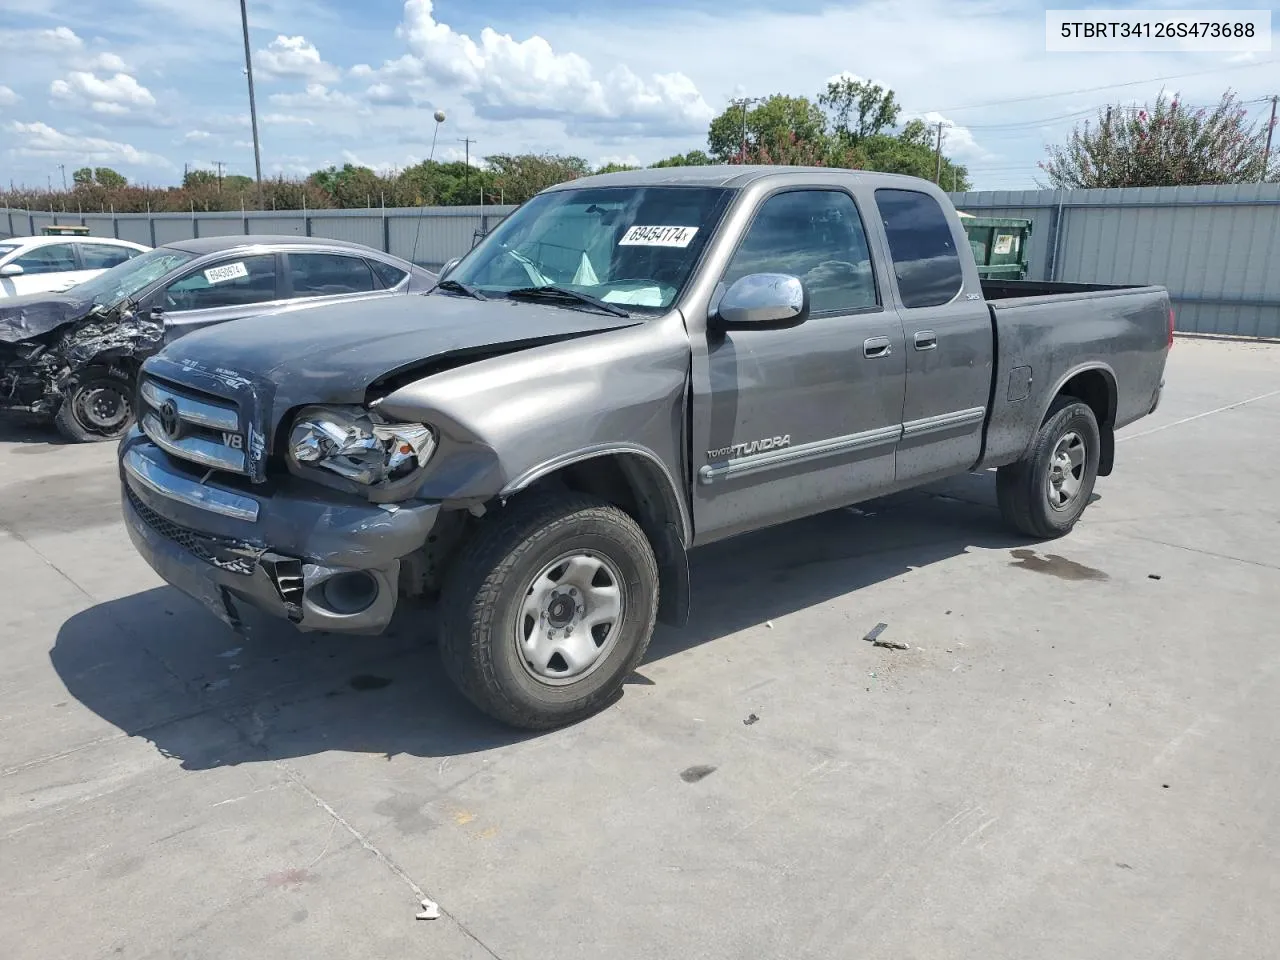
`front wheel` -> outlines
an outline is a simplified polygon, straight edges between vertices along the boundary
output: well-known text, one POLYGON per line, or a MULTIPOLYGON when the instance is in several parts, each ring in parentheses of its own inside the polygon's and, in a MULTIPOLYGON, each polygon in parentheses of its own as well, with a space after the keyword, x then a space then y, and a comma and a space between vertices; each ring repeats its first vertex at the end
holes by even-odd
POLYGON ((646 650, 654 628, 658 603, 658 573, 654 552, 642 530, 629 515, 602 500, 575 494, 534 497, 490 513, 456 559, 440 600, 440 649, 446 673, 480 710, 509 725, 529 729, 545 729, 577 721, 595 713, 613 699, 646 650))
POLYGON ((57 429, 66 440, 76 443, 97 442, 118 439, 128 430, 134 419, 132 379, 126 374, 104 367, 93 367, 75 375, 68 385, 54 418, 57 429))
POLYGON ((1069 533, 1090 501, 1097 475, 1100 452, 1100 432, 1094 413, 1088 405, 1069 396, 1057 398, 1051 407, 1031 447, 1022 459, 997 471, 997 499, 1003 518, 1019 532, 1042 539, 1052 539, 1069 533))

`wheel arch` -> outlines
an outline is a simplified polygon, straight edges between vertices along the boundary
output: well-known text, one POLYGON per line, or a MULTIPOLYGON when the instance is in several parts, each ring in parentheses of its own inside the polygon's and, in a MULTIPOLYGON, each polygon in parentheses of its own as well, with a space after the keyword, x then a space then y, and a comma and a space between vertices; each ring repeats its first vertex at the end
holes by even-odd
POLYGON ((680 627, 687 622, 691 600, 687 553, 687 545, 692 542, 693 531, 690 511, 671 472, 655 453, 638 444, 616 443, 595 446, 556 457, 525 472, 506 486, 499 497, 506 499, 527 491, 557 486, 601 497, 623 510, 639 523, 655 552, 660 576, 659 621, 680 627))
POLYGON ((1043 423, 1053 403, 1061 396, 1071 396, 1090 407, 1098 423, 1100 440, 1098 476, 1108 476, 1112 472, 1115 448, 1114 427, 1118 402, 1117 380, 1114 371, 1106 364, 1095 362, 1074 367, 1061 377, 1053 390, 1049 392, 1047 401, 1039 422, 1043 423))

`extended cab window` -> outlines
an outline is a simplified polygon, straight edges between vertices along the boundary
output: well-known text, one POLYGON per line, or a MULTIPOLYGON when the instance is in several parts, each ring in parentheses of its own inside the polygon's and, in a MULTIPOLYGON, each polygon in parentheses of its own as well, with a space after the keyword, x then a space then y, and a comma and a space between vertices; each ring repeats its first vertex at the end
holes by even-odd
POLYGON ((375 260, 369 260, 369 264, 385 288, 389 289, 393 288, 407 276, 407 272, 390 264, 375 260))
POLYGON ((81 244, 79 248, 84 269, 106 269, 125 262, 139 253, 131 248, 104 244, 81 244))
POLYGON ((77 271, 74 248, 69 244, 58 243, 39 246, 18 257, 12 262, 22 267, 23 273, 28 275, 77 271))
POLYGON ((370 267, 362 258, 333 254, 309 254, 289 253, 289 264, 294 297, 335 295, 370 291, 374 289, 374 280, 370 267))
POLYGON ((722 279, 727 284, 753 273, 780 273, 798 277, 809 291, 812 314, 849 312, 877 306, 878 302, 870 255, 861 219, 851 196, 839 190, 798 190, 774 195, 762 205, 722 279))
POLYGON ((164 299, 165 308, 173 310, 192 310, 249 305, 270 301, 276 299, 276 257, 272 255, 256 255, 227 260, 205 267, 175 282, 167 288, 164 299))
POLYGON ((902 302, 908 308, 936 306, 950 302, 962 289, 963 275, 949 220, 934 198, 917 190, 879 189, 876 193, 876 201, 886 232, 902 302))

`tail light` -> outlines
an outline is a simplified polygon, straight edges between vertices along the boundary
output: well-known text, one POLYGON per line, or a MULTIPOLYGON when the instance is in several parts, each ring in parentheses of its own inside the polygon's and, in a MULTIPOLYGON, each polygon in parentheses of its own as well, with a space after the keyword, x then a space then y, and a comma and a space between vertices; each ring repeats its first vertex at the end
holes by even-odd
POLYGON ((1172 307, 1170 307, 1168 315, 1168 335, 1167 344, 1171 348, 1174 343, 1175 317, 1175 313, 1172 307))

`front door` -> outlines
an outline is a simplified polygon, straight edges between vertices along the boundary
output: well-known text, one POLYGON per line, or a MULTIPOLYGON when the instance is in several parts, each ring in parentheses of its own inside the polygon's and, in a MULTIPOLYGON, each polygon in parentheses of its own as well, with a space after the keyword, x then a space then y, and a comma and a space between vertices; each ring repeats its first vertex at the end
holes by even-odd
POLYGON ((244 256, 233 256, 206 263, 171 283, 156 296, 152 305, 163 311, 166 343, 192 330, 262 312, 284 299, 283 286, 278 254, 259 254, 244 256))
POLYGON ((899 485, 963 472, 978 462, 981 453, 982 429, 989 400, 994 350, 992 321, 975 278, 967 290, 957 246, 964 242, 936 199, 923 191, 907 189, 876 189, 875 200, 889 247, 905 339, 906 393, 902 417, 904 433, 898 450, 896 476, 899 485))
POLYGON ((791 328, 711 331, 694 337, 692 453, 695 523, 698 544, 849 503, 892 485, 904 390, 903 330, 896 314, 883 305, 862 220, 852 194, 839 189, 805 189, 777 192, 764 199, 722 278, 722 290, 739 278, 754 273, 780 273, 800 277, 810 295, 810 318, 791 328))

